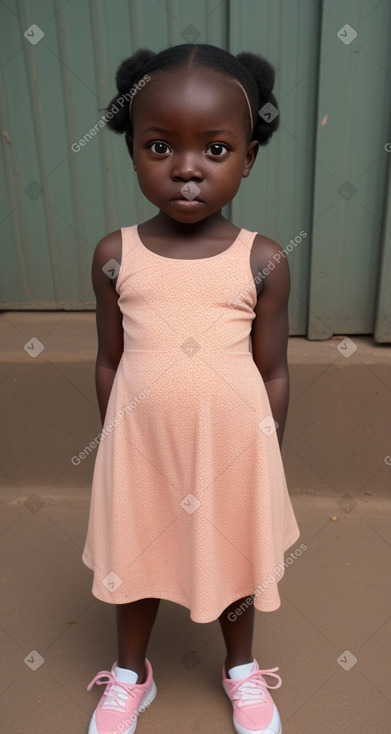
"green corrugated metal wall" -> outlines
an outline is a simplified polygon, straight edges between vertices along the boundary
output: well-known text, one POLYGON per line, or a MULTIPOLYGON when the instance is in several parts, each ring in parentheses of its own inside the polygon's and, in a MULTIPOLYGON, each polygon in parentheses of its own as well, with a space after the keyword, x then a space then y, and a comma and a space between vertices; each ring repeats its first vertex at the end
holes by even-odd
POLYGON ((335 334, 374 334, 376 341, 391 341, 391 208, 389 178, 391 154, 390 111, 391 87, 390 31, 391 3, 374 0, 118 0, 16 0, 3 0, 1 7, 0 86, 2 149, 0 232, 1 236, 1 307, 8 309, 89 309, 95 307, 89 272, 94 246, 105 233, 156 215, 156 210, 138 190, 124 140, 103 128, 77 153, 71 149, 101 118, 103 108, 115 92, 114 75, 119 62, 143 45, 155 51, 184 42, 211 43, 237 53, 245 49, 266 55, 277 67, 275 92, 282 112, 280 130, 260 153, 252 172, 225 213, 236 225, 259 231, 285 246, 303 230, 308 234, 288 254, 291 272, 290 333, 320 340, 335 334))

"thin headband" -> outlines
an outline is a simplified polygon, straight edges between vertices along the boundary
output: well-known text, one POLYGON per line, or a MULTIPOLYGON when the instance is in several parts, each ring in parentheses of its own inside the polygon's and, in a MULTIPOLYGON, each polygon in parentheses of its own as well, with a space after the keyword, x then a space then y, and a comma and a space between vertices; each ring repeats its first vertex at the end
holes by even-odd
MULTIPOLYGON (((235 78, 232 78, 233 81, 237 83, 242 90, 245 96, 247 102, 248 108, 251 124, 251 131, 253 131, 253 118, 252 114, 251 107, 248 96, 244 88, 240 82, 235 78)), ((129 106, 129 118, 131 114, 131 108, 134 96, 137 96, 132 94, 129 106)))
POLYGON ((251 131, 253 131, 253 119, 252 114, 251 107, 248 96, 244 88, 240 82, 235 78, 233 78, 233 82, 234 81, 239 85, 243 92, 245 96, 247 102, 248 108, 251 124, 251 131))

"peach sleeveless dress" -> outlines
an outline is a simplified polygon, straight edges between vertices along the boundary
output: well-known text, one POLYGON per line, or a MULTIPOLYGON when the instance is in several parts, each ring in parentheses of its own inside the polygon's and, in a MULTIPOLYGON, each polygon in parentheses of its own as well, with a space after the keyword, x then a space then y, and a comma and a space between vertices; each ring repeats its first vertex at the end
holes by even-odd
POLYGON ((113 384, 95 462, 87 536, 82 559, 93 572, 92 595, 105 602, 119 604, 152 597, 169 600, 188 608, 193 622, 214 622, 226 607, 242 597, 254 594, 255 609, 271 612, 281 605, 277 584, 283 575, 284 553, 300 536, 288 492, 280 450, 263 379, 252 357, 250 335, 257 292, 250 267, 251 246, 257 233, 242 228, 230 247, 216 256, 196 259, 175 259, 155 254, 141 242, 137 225, 122 227, 122 258, 116 286, 123 315, 124 350, 113 384))

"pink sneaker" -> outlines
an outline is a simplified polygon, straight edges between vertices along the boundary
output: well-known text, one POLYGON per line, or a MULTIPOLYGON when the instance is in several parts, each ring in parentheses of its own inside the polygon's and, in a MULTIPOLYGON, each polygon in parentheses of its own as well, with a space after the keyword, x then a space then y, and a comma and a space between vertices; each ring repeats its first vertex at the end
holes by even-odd
POLYGON ((107 671, 102 671, 97 674, 87 687, 87 691, 91 689, 96 682, 99 686, 106 683, 106 688, 93 714, 89 725, 88 734, 133 734, 137 725, 137 717, 154 700, 157 690, 153 678, 152 667, 148 659, 144 659, 147 677, 144 683, 129 684, 119 681, 115 676, 114 672, 117 661, 113 664, 111 672, 107 671))
POLYGON ((275 672, 278 668, 267 670, 259 670, 258 662, 254 659, 253 669, 247 677, 235 680, 225 676, 225 668, 223 664, 222 675, 223 688, 233 704, 233 723, 235 730, 239 734, 281 734, 281 723, 278 711, 269 693, 267 688, 276 689, 280 687, 282 682, 280 677, 275 672), (265 674, 272 676, 278 681, 276 686, 269 686, 262 676, 265 674))

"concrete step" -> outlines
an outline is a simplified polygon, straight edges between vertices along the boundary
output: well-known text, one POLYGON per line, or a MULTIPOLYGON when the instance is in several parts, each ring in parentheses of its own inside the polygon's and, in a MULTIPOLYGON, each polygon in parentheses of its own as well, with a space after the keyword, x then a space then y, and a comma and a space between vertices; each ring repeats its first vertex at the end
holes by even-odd
MULTIPOLYGON (((30 497, 33 490, 39 496, 60 492, 90 490, 96 448, 84 456, 84 450, 100 433, 100 421, 95 393, 94 370, 97 345, 94 313, 54 312, 2 312, 0 316, 0 373, 4 434, 0 449, 1 465, 0 484, 30 497)), ((389 493, 391 473, 391 434, 389 417, 391 413, 391 345, 377 345, 370 337, 340 335, 329 340, 316 342, 299 337, 290 337, 288 354, 291 380, 290 404, 282 451, 288 486, 291 493, 320 494, 332 496, 343 506, 350 503, 349 496, 370 497, 389 493)))

